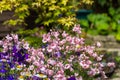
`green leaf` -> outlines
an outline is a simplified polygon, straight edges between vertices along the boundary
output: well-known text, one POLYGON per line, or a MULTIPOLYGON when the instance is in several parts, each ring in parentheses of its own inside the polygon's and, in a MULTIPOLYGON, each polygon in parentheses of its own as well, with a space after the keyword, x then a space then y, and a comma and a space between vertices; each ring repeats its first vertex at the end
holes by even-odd
POLYGON ((88 28, 89 26, 88 20, 81 19, 79 23, 80 23, 80 25, 84 28, 88 28))
POLYGON ((112 17, 115 13, 115 9, 112 7, 110 7, 109 9, 109 13, 112 17))
POLYGON ((102 21, 98 21, 100 22, 96 22, 96 26, 98 30, 108 30, 109 28, 109 24, 102 21))
POLYGON ((93 35, 98 35, 98 31, 94 29, 88 29, 87 33, 93 35))
POLYGON ((90 22, 94 23, 96 19, 96 15, 94 14, 89 14, 87 17, 90 22))
POLYGON ((107 0, 98 0, 98 3, 102 6, 104 6, 106 4, 107 0))
POLYGON ((112 30, 116 30, 117 28, 117 23, 116 22, 112 22, 111 24, 112 30))
POLYGON ((116 37, 115 37, 117 41, 120 41, 120 33, 119 31, 116 35, 116 37))

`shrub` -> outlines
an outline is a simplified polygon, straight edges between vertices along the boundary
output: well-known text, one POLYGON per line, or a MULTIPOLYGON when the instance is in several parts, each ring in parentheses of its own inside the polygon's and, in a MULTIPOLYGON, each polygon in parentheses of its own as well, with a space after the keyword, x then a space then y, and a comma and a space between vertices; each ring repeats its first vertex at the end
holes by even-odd
POLYGON ((2 0, 0 3, 1 7, 0 5, 0 12, 8 10, 13 11, 14 11, 15 15, 13 15, 17 17, 18 18, 14 20, 10 19, 10 20, 6 22, 12 25, 20 24, 23 23, 28 25, 28 27, 33 28, 40 25, 50 26, 51 24, 52 26, 61 25, 70 26, 74 24, 75 19, 74 15, 75 16, 74 12, 71 10, 74 10, 75 6, 72 4, 72 0, 68 1, 69 0, 51 0, 53 1, 47 0, 28 0, 30 1, 24 0, 2 0))

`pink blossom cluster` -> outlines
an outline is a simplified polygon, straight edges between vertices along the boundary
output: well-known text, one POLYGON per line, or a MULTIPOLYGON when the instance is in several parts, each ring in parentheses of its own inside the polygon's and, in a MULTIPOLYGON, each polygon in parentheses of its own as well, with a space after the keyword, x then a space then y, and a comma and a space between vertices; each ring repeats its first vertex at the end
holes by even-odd
MULTIPOLYGON (((81 30, 80 25, 75 25, 72 30, 68 33, 65 31, 59 31, 52 30, 46 34, 43 34, 43 38, 42 41, 44 44, 42 48, 36 49, 30 49, 31 56, 26 60, 29 62, 33 65, 35 66, 34 72, 35 70, 36 74, 41 73, 45 75, 51 80, 74 80, 70 78, 76 77, 75 78, 75 80, 80 80, 84 79, 83 74, 87 74, 86 77, 93 77, 96 75, 97 75, 101 74, 103 78, 107 78, 106 77, 104 70, 105 65, 101 63, 103 62, 102 61, 103 55, 102 54, 98 54, 95 49, 96 47, 100 47, 102 45, 98 42, 97 41, 96 45, 86 45, 85 42, 84 38, 81 37, 81 30)), ((108 63, 107 66, 111 67, 115 67, 115 64, 113 63, 108 63)))
MULTIPOLYGON (((45 78, 49 80, 86 80, 93 77, 97 75, 101 75, 102 78, 107 78, 107 76, 105 74, 104 67, 108 66, 109 67, 115 67, 115 63, 113 62, 108 62, 105 66, 103 63, 102 58, 103 60, 103 56, 102 54, 98 54, 96 50, 96 46, 98 48, 102 45, 98 42, 97 41, 96 45, 88 45, 85 43, 85 39, 81 37, 81 29, 80 25, 75 25, 72 30, 68 33, 65 31, 57 30, 52 30, 46 34, 43 34, 42 38, 43 46, 39 48, 36 49, 32 47, 29 47, 29 44, 23 40, 21 41, 18 40, 18 35, 15 34, 7 35, 5 39, 0 41, 0 45, 3 49, 2 50, 3 53, 0 53, 1 54, 3 54, 7 52, 11 54, 7 56, 4 57, 9 58, 9 56, 13 56, 13 61, 17 61, 15 62, 16 65, 10 69, 12 70, 17 69, 18 71, 19 76, 18 78, 19 80, 23 80, 28 79, 25 77, 33 77, 45 78), (21 60, 24 59, 25 59, 25 61, 21 60), (17 57, 18 61, 15 57, 17 57)), ((35 80, 34 78, 32 79, 35 80)))

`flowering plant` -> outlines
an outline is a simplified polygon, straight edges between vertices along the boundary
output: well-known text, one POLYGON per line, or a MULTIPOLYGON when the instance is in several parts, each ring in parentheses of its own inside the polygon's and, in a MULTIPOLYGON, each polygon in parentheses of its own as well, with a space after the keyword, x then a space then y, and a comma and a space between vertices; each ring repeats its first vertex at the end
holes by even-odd
POLYGON ((23 70, 27 63, 26 60, 28 58, 28 54, 27 50, 29 49, 29 44, 27 42, 23 41, 19 41, 18 39, 18 35, 14 34, 10 34, 12 35, 8 35, 4 38, 6 39, 1 40, 0 43, 0 50, 1 48, 0 53, 0 80, 7 80, 5 79, 10 80, 18 79, 19 74, 20 76, 19 71, 20 73, 22 69, 23 70))
POLYGON ((98 54, 95 49, 96 47, 100 47, 101 45, 98 41, 97 44, 93 45, 88 45, 85 43, 85 39, 81 37, 81 29, 79 25, 75 25, 72 30, 68 33, 64 32, 66 31, 57 30, 59 31, 52 30, 48 33, 43 35, 43 40, 42 38, 43 46, 37 49, 33 48, 34 47, 29 47, 29 44, 23 40, 21 41, 18 40, 18 36, 15 34, 7 35, 6 38, 1 41, 0 42, 1 49, 0 58, 0 80, 3 80, 7 78, 7 80, 32 80, 57 80, 93 80, 94 76, 99 75, 101 75, 102 78, 107 78, 104 71, 104 67, 115 67, 115 65, 113 62, 109 62, 106 66, 102 63, 102 59, 103 55, 102 54, 98 54))
POLYGON ((75 25, 72 30, 68 33, 64 32, 66 31, 57 30, 59 31, 52 30, 48 33, 43 35, 43 37, 42 41, 44 44, 42 47, 37 50, 32 49, 31 52, 32 53, 30 57, 26 60, 29 62, 33 65, 34 65, 37 72, 36 72, 39 77, 41 75, 39 74, 44 74, 44 77, 46 77, 50 80, 92 80, 94 76, 99 75, 101 75, 102 78, 107 78, 104 71, 104 67, 108 66, 109 67, 115 67, 115 64, 112 62, 110 62, 106 65, 105 66, 102 62, 102 58, 103 56, 102 54, 98 54, 95 49, 96 47, 100 47, 102 45, 98 42, 94 45, 87 45, 86 46, 85 41, 81 36, 81 30, 80 25, 75 25))

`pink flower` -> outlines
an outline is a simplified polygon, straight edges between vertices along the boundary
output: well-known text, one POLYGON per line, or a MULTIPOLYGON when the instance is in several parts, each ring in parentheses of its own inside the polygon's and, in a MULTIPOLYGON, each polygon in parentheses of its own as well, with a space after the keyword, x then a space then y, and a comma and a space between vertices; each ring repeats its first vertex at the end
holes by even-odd
POLYGON ((48 59, 47 63, 48 61, 48 64, 55 65, 56 63, 56 61, 51 59, 48 59))
POLYGON ((58 67, 63 67, 63 63, 61 62, 59 62, 55 65, 58 67))
POLYGON ((64 30, 62 34, 63 37, 67 37, 68 35, 64 30))
POLYGON ((40 71, 44 73, 45 72, 47 72, 45 67, 43 65, 40 69, 40 71))
POLYGON ((90 69, 92 70, 88 71, 88 75, 92 76, 96 76, 95 75, 100 73, 100 71, 96 68, 92 68, 90 69))
POLYGON ((43 34, 43 37, 42 42, 45 43, 49 41, 50 41, 51 37, 50 39, 50 34, 43 34))
POLYGON ((64 45, 66 42, 66 40, 64 39, 59 42, 60 45, 64 45))
POLYGON ((49 46, 48 45, 47 50, 48 52, 52 52, 53 49, 49 46))
POLYGON ((53 50, 54 49, 57 47, 57 44, 55 43, 51 43, 50 46, 53 50))
POLYGON ((84 61, 80 61, 79 65, 80 63, 80 67, 81 65, 83 69, 87 69, 90 68, 90 64, 87 64, 87 61, 83 60, 84 61))
POLYGON ((10 35, 7 35, 6 38, 9 42, 10 41, 14 38, 10 37, 10 35))
POLYGON ((72 60, 76 57, 73 55, 71 55, 70 58, 72 60))
POLYGON ((34 64, 34 65, 39 67, 40 66, 39 62, 36 61, 32 63, 34 64))
POLYGON ((35 56, 31 56, 31 58, 28 58, 34 61, 36 60, 36 57, 35 56))
POLYGON ((93 46, 86 46, 84 49, 88 54, 92 56, 93 51, 94 53, 94 48, 96 47, 93 46))
POLYGON ((95 58, 97 58, 98 54, 97 56, 97 53, 93 53, 92 56, 95 58))
POLYGON ((103 56, 104 55, 100 55, 97 57, 97 61, 101 61, 103 56))
POLYGON ((30 62, 33 61, 29 58, 25 60, 28 62, 30 62))
POLYGON ((81 31, 80 25, 76 25, 73 27, 73 31, 79 33, 80 35, 81 31))
POLYGON ((106 76, 104 71, 101 71, 102 77, 105 79, 108 77, 106 76))
POLYGON ((56 39, 59 35, 59 32, 58 31, 56 32, 51 32, 51 33, 56 39))
POLYGON ((65 67, 63 68, 68 69, 72 66, 69 64, 65 64, 65 67))
POLYGON ((18 35, 16 34, 11 34, 13 38, 15 41, 16 43, 18 40, 18 35))
POLYGON ((115 63, 113 62, 108 62, 107 65, 108 67, 112 67, 115 68, 115 63))
POLYGON ((50 76, 52 76, 54 73, 54 71, 52 70, 47 70, 47 74, 50 76))
POLYGON ((101 57, 97 57, 97 61, 101 61, 103 59, 101 57))
POLYGON ((71 36, 67 36, 66 38, 66 42, 67 41, 71 42, 72 41, 72 37, 71 36))
POLYGON ((0 40, 0 45, 4 44, 2 43, 4 42, 0 40))

